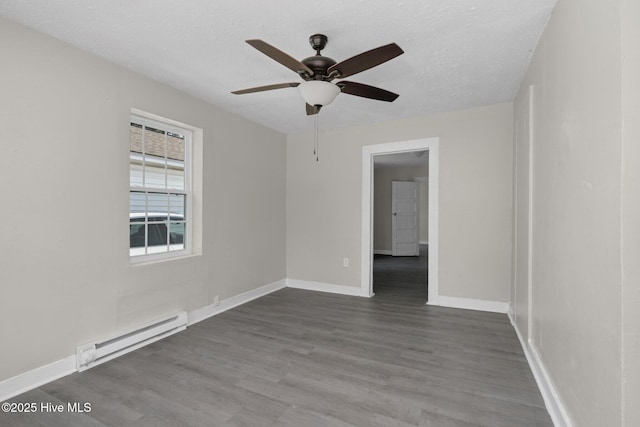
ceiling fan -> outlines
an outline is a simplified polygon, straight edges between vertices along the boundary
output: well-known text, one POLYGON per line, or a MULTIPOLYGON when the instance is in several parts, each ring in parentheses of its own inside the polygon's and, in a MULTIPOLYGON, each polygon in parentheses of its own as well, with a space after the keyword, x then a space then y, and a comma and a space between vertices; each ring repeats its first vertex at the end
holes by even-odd
POLYGON ((324 56, 320 53, 326 46, 328 39, 324 34, 315 34, 309 37, 309 43, 317 54, 299 61, 269 44, 259 39, 245 40, 248 44, 298 74, 305 81, 274 84, 233 91, 233 94, 244 94, 293 87, 298 87, 306 103, 306 115, 313 115, 318 113, 322 107, 332 102, 339 93, 343 93, 372 99, 390 102, 394 101, 399 95, 383 89, 360 83, 342 80, 335 83, 330 83, 335 79, 345 78, 374 67, 401 55, 404 51, 395 43, 388 44, 365 52, 338 63, 331 58, 324 56))

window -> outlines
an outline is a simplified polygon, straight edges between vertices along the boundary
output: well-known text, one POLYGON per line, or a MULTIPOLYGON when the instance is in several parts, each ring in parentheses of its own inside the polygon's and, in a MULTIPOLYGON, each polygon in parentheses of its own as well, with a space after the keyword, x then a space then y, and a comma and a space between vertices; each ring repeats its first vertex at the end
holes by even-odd
POLYGON ((191 164, 190 160, 192 132, 188 129, 132 114, 130 126, 130 201, 129 206, 130 256, 132 261, 159 259, 185 255, 191 253, 191 164))

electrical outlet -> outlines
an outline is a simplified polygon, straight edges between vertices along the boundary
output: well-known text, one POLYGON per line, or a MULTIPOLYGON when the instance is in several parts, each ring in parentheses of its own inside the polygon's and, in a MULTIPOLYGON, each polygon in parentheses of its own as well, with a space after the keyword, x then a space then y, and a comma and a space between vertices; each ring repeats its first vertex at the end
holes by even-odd
POLYGON ((349 267, 349 258, 343 258, 343 267, 349 267))
POLYGON ((214 306, 218 306, 220 303, 219 299, 219 295, 215 295, 213 300, 213 304, 214 306))

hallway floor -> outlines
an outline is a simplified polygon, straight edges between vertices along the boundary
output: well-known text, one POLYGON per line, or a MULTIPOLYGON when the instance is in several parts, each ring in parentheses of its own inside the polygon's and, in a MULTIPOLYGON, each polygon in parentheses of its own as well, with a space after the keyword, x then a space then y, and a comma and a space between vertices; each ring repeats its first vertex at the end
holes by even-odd
POLYGON ((388 255, 374 255, 373 272, 373 284, 374 298, 383 299, 387 301, 395 301, 399 303, 413 305, 422 305, 426 304, 428 297, 427 277, 428 245, 420 245, 420 255, 417 257, 395 257, 388 255))

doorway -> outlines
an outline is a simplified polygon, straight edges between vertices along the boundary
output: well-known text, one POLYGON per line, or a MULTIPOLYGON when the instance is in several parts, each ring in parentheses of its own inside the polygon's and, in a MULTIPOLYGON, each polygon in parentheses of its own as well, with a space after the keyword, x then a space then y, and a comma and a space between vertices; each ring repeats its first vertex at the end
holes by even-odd
POLYGON ((428 283, 428 305, 438 305, 438 194, 439 138, 422 139, 363 146, 362 169, 363 175, 362 202, 361 287, 361 295, 374 296, 373 283, 374 253, 374 225, 375 221, 374 204, 374 164, 376 157, 391 154, 428 152, 429 189, 428 196, 429 203, 428 218, 428 228, 429 244, 424 253, 427 266, 426 272, 428 283))
POLYGON ((428 299, 428 282, 427 278, 428 246, 427 224, 428 204, 428 150, 422 150, 399 153, 374 155, 373 201, 373 250, 372 287, 376 298, 408 304, 425 304, 428 299))

